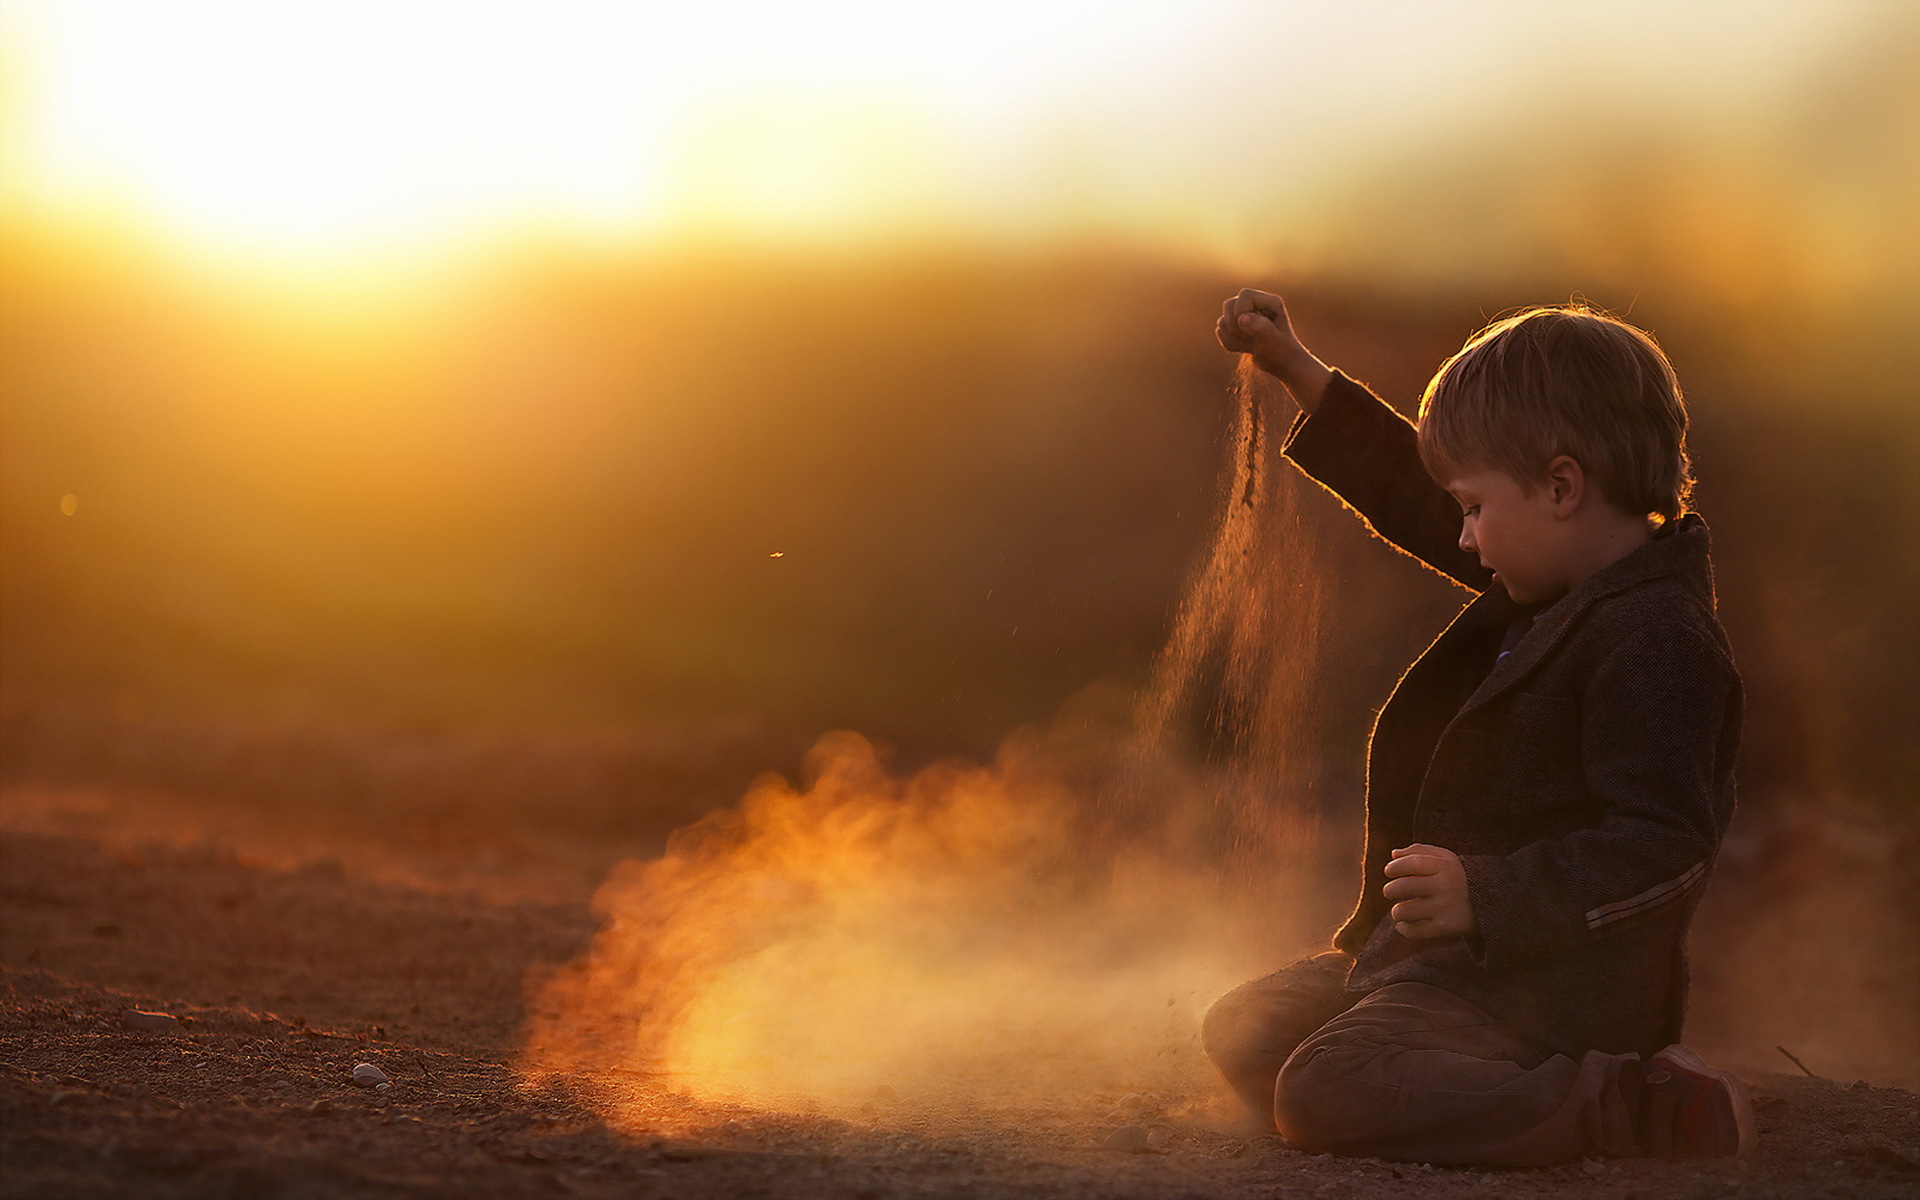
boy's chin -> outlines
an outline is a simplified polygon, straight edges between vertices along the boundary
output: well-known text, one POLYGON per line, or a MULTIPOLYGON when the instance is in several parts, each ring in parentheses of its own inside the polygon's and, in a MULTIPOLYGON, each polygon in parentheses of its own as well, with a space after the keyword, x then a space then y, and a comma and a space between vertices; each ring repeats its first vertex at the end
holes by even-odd
POLYGON ((1517 585, 1495 571, 1493 577, 1494 581, 1509 597, 1517 606, 1538 607, 1549 605, 1565 595, 1565 591, 1553 592, 1523 584, 1517 585))
POLYGON ((1492 576, 1494 583, 1504 591, 1515 604, 1524 605, 1535 603, 1537 598, 1523 585, 1517 586, 1506 577, 1495 571, 1492 576))

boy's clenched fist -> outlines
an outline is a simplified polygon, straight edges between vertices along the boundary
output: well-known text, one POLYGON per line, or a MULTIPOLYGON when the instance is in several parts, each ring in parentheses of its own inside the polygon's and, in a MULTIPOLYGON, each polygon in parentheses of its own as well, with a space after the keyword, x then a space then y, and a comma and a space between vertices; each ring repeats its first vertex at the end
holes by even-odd
POLYGON ((1397 931, 1407 938, 1436 938, 1469 934, 1476 928, 1465 872, 1457 854, 1444 848, 1421 843, 1393 850, 1384 871, 1388 881, 1381 890, 1385 898, 1394 902, 1391 913, 1397 931))
POLYGON ((1249 355, 1258 367, 1281 381, 1305 411, 1315 412, 1332 372, 1302 345, 1295 333, 1280 296, 1248 287, 1226 301, 1215 334, 1222 347, 1230 352, 1249 355))

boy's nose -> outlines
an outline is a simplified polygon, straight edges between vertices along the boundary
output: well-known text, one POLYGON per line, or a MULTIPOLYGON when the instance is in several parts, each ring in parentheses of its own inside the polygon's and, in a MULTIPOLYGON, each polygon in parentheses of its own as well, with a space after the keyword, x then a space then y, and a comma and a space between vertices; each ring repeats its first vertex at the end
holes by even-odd
POLYGON ((1477 544, 1474 538, 1470 524, 1463 523, 1462 529, 1458 544, 1461 550, 1470 553, 1477 553, 1477 544))

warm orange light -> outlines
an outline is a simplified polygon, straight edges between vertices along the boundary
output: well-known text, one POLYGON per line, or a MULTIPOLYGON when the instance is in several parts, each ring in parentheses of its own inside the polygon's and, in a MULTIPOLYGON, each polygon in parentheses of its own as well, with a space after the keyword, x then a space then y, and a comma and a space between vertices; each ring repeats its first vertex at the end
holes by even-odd
MULTIPOLYGON (((1417 145, 1447 176, 1455 147, 1492 144, 1519 161, 1658 118, 1712 135, 1741 121, 1774 122, 1776 82, 1864 21, 1870 6, 1775 6, 1730 22, 1718 6, 1644 6, 1640 20, 1607 9, 1490 0, 1463 6, 1393 6, 1240 0, 658 0, 650 3, 420 0, 348 5, 317 0, 0 0, 0 203, 96 230, 89 215, 154 233, 224 265, 299 261, 331 271, 436 255, 506 233, 618 242, 883 242, 953 234, 1038 242, 1113 237, 1237 257, 1347 253, 1312 236, 1351 207, 1332 186, 1371 161, 1392 161, 1417 145)), ((1471 262, 1486 256, 1480 241, 1420 234, 1416 213, 1358 228, 1361 245, 1386 245, 1375 226, 1414 231, 1384 252, 1393 265, 1453 245, 1471 262)))
POLYGON ((1119 21, 1088 2, 1020 9, 929 3, 406 3, 343 5, 297 0, 131 4, 79 1, 17 5, 10 21, 15 58, 28 70, 17 185, 46 207, 130 213, 196 245, 281 257, 465 243, 504 226, 615 236, 693 233, 831 234, 924 222, 956 189, 935 167, 986 124, 1004 132, 1077 61, 1149 41, 1154 28, 1182 19, 1172 8, 1119 21))

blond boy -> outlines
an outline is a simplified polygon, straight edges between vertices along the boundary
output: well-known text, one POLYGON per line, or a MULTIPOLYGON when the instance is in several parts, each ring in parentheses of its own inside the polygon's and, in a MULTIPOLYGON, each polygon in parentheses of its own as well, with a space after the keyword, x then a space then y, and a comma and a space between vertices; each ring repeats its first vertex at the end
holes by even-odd
POLYGON ((1424 1162, 1537 1165, 1589 1154, 1699 1156, 1742 1154, 1753 1142, 1752 1111, 1740 1082, 1678 1044, 1686 997, 1685 935, 1733 809, 1742 685, 1715 611, 1706 525, 1686 508, 1691 483, 1682 397, 1670 363, 1644 332, 1584 307, 1533 309, 1490 325, 1443 365, 1425 390, 1417 426, 1312 355, 1296 337, 1279 296, 1248 289, 1227 302, 1216 335, 1285 385, 1302 410, 1283 446, 1288 458, 1355 508, 1378 536, 1479 594, 1402 677, 1376 723, 1369 746, 1366 849, 1360 901, 1327 952, 1240 987, 1209 1011, 1203 1035, 1210 1055, 1247 1102, 1301 1148, 1424 1162))

